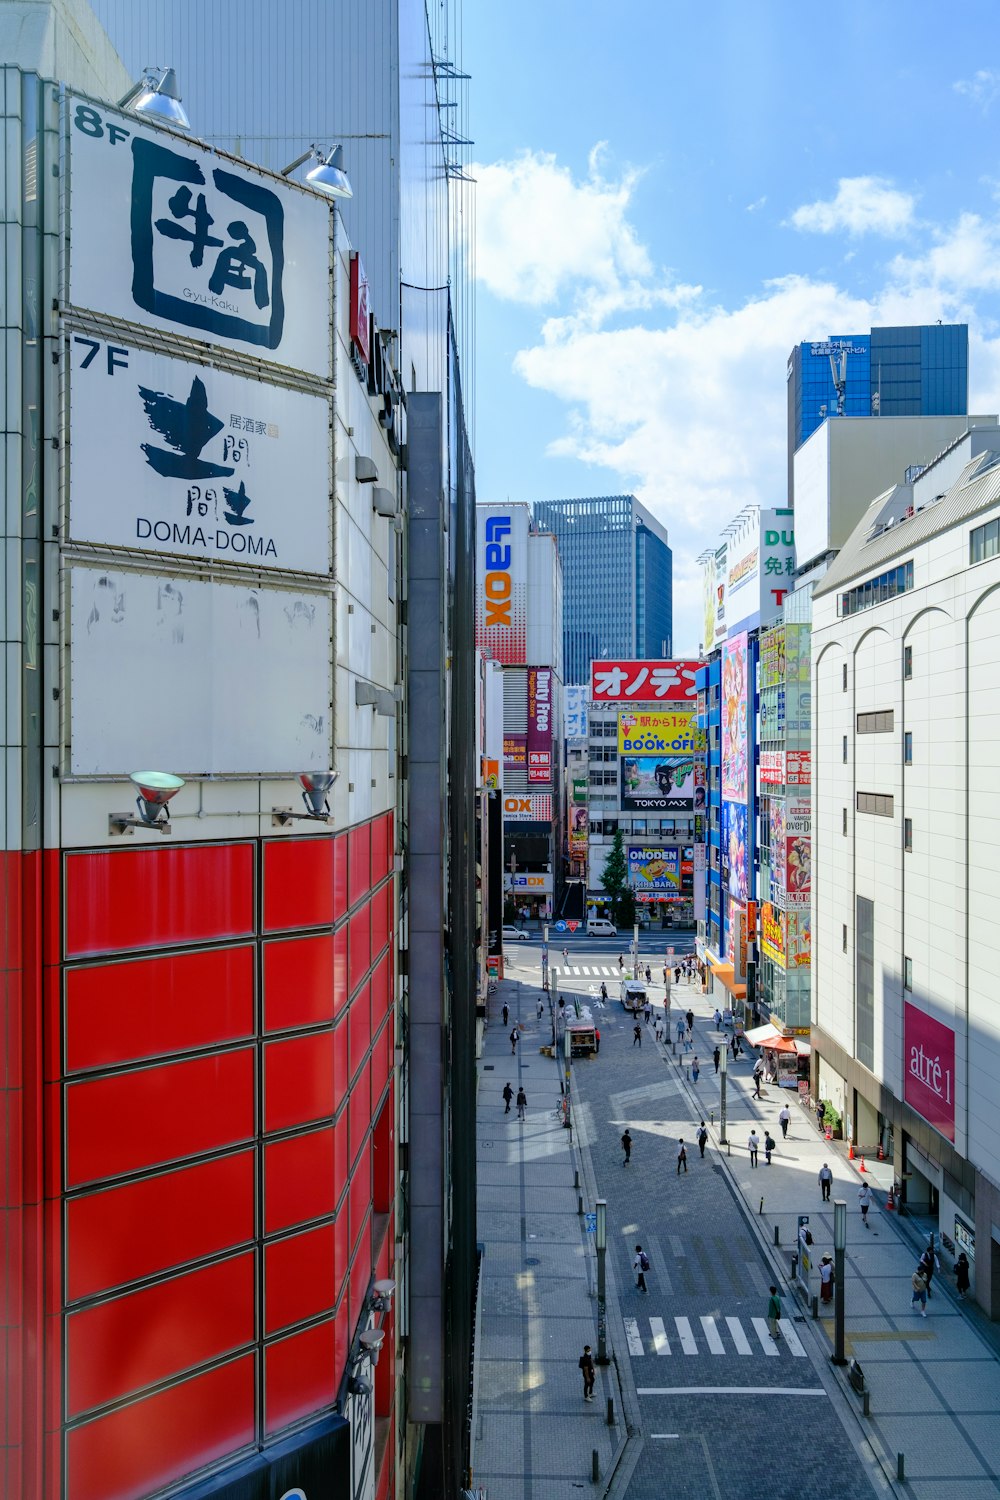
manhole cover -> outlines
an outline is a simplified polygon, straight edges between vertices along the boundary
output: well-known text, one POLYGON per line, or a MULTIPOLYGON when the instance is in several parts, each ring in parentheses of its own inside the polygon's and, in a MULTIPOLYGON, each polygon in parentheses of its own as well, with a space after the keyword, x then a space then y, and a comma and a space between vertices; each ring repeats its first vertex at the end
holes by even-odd
POLYGON ((532 1266, 540 1264, 541 1262, 540 1258, 536 1257, 526 1257, 524 1263, 526 1266, 532 1266))

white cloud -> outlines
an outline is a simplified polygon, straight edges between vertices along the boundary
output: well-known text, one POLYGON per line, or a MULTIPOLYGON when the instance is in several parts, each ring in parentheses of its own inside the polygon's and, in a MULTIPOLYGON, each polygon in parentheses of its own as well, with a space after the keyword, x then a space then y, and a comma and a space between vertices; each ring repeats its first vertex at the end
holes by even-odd
POLYGON ((758 212, 767 202, 767 195, 764 195, 753 202, 749 203, 746 207, 746 212, 751 213, 758 212))
POLYGON ((1000 92, 1000 72, 992 69, 977 70, 971 79, 956 81, 953 85, 953 90, 960 95, 967 98, 985 114, 1000 92))
POLYGON ((827 234, 842 230, 853 236, 866 234, 897 235, 912 226, 915 201, 913 196, 893 187, 887 179, 873 176, 861 176, 853 178, 840 178, 835 199, 800 206, 791 216, 790 224, 803 231, 827 234))

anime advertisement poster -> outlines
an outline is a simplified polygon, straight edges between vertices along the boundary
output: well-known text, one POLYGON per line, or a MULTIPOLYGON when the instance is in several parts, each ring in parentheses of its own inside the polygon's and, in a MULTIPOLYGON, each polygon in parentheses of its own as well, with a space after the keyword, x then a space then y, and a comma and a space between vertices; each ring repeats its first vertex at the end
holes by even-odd
POLYGON ((703 650, 707 653, 713 649, 715 638, 716 606, 716 555, 710 551, 705 557, 703 565, 703 650))
POLYGON ((760 909, 760 940, 762 952, 783 968, 785 964, 786 945, 785 928, 786 918, 784 913, 769 902, 764 902, 760 909))
POLYGON ((785 847, 786 827, 784 802, 779 800, 771 800, 769 809, 768 822, 770 858, 769 862, 770 878, 770 896, 773 903, 784 906, 784 867, 783 854, 785 847))
POLYGON ((681 875, 680 850, 674 847, 633 848, 627 850, 629 886, 634 889, 661 891, 676 895, 681 890, 681 875))
POLYGON ((691 812, 705 807, 704 757, 705 735, 697 726, 695 709, 690 707, 670 712, 621 712, 618 717, 618 737, 621 811, 626 812, 691 812))
POLYGON ((728 890, 730 895, 739 902, 746 902, 748 898, 747 810, 745 805, 725 800, 722 805, 722 831, 725 861, 728 871, 728 890))
POLYGON ((809 907, 811 895, 811 837, 807 834, 796 834, 789 837, 786 833, 785 846, 785 908, 809 907))
POLYGON ((785 920, 787 924, 787 966, 789 970, 802 970, 811 968, 811 917, 808 910, 787 913, 785 920))
POLYGON ((722 655, 722 799, 746 804, 748 792, 748 635, 744 632, 725 642, 722 655))

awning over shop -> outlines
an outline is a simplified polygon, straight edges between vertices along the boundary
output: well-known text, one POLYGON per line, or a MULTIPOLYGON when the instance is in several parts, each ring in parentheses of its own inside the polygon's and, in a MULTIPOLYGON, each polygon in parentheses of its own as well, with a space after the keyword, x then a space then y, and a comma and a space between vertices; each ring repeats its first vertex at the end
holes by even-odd
POLYGON ((812 1053, 810 1044, 800 1039, 784 1036, 772 1024, 768 1023, 745 1032, 745 1038, 751 1045, 782 1053, 807 1057, 812 1053))
POLYGON ((745 998, 746 992, 746 983, 735 981, 733 964, 710 964, 712 974, 716 977, 723 986, 734 998, 741 999, 745 998))

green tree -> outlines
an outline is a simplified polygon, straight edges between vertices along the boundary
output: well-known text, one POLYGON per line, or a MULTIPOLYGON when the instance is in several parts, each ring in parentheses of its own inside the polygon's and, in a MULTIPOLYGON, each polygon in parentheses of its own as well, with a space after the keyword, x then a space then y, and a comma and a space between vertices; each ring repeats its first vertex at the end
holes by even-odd
POLYGON ((627 885, 627 864, 622 830, 618 829, 615 834, 611 849, 605 862, 602 874, 603 887, 611 903, 614 921, 619 925, 629 925, 634 919, 634 899, 627 885))

